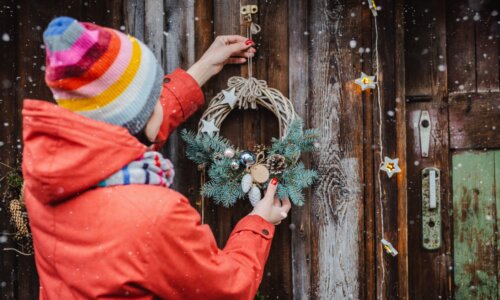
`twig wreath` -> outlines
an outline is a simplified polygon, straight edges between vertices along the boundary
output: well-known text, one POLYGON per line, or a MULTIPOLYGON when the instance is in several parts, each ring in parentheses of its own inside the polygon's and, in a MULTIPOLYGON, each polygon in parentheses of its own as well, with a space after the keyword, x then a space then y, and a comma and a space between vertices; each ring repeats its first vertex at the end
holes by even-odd
MULTIPOLYGON (((318 133, 316 129, 303 129, 303 121, 296 113, 291 101, 276 89, 268 87, 267 82, 263 80, 259 80, 252 76, 252 62, 251 57, 248 61, 249 78, 236 76, 229 78, 227 89, 220 92, 210 101, 199 122, 197 134, 183 129, 181 134, 187 145, 186 154, 188 158, 198 164, 198 168, 202 173, 202 181, 201 196, 211 198, 218 204, 228 207, 233 205, 237 200, 243 199, 247 194, 252 206, 261 200, 262 194, 261 190, 267 188, 271 177, 276 177, 279 181, 277 192, 277 198, 282 199, 288 198, 296 205, 301 206, 304 202, 303 189, 312 185, 317 176, 317 172, 306 168, 300 160, 301 153, 313 151, 319 146, 317 142, 318 133), (268 109, 278 118, 280 139, 273 138, 271 146, 257 145, 251 150, 240 150, 231 145, 230 141, 220 136, 219 131, 224 120, 234 108, 245 109, 257 109, 259 105, 268 109), (210 180, 205 182, 204 174, 207 169, 210 180)), ((257 32, 258 26, 252 22, 249 26, 249 37, 257 32)))

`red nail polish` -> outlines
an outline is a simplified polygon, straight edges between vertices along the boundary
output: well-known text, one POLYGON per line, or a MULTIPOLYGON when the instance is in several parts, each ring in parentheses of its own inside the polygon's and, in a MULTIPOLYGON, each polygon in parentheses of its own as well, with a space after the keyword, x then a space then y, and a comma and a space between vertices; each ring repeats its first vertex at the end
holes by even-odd
POLYGON ((271 184, 276 185, 278 184, 278 179, 277 178, 273 178, 271 181, 271 184))

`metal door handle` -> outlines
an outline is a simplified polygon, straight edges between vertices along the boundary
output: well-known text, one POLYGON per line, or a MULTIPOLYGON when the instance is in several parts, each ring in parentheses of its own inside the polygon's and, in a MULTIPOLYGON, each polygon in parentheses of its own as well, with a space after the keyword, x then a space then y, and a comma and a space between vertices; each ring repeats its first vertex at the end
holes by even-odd
POLYGON ((419 123, 420 147, 421 145, 421 157, 425 158, 429 156, 431 125, 430 116, 428 111, 424 109, 421 113, 419 123))
POLYGON ((422 169, 422 241, 424 249, 433 250, 440 248, 441 244, 441 212, 440 189, 440 170, 434 167, 430 167, 422 169))

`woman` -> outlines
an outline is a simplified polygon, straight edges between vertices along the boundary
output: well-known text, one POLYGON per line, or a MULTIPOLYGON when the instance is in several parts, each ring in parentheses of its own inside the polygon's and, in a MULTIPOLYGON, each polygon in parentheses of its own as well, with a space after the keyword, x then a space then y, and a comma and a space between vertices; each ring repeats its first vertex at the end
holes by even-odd
POLYGON ((288 200, 281 202, 274 198, 277 181, 272 181, 262 201, 236 225, 224 249, 219 249, 208 225, 201 225, 199 215, 182 195, 168 188, 173 179, 174 171, 171 163, 157 152, 172 130, 202 106, 204 99, 200 87, 228 63, 243 63, 255 53, 253 42, 240 36, 219 36, 199 61, 186 72, 180 69, 164 77, 162 69, 149 49, 139 41, 118 31, 88 23, 82 23, 68 17, 59 17, 52 21, 43 34, 47 58, 45 79, 58 105, 43 101, 25 99, 23 111, 23 173, 25 180, 25 198, 34 240, 36 264, 40 279, 40 299, 95 299, 99 298, 168 299, 253 299, 261 280, 276 224, 286 217, 291 205, 288 200))

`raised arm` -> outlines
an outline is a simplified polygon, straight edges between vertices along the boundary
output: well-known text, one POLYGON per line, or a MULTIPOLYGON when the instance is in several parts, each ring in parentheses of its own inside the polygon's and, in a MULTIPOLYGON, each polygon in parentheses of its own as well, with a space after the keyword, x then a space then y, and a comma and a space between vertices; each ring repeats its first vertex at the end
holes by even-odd
POLYGON ((224 65, 229 64, 240 64, 246 62, 249 57, 253 56, 256 50, 252 47, 254 42, 238 35, 230 35, 228 36, 218 36, 201 58, 186 71, 179 69, 170 74, 165 76, 163 86, 160 102, 163 108, 162 116, 163 120, 159 129, 156 140, 161 141, 165 141, 173 130, 204 105, 204 97, 200 87, 213 76, 221 71, 224 65))
POLYGON ((264 198, 260 201, 253 212, 239 221, 232 232, 223 250, 218 248, 214 237, 208 225, 201 225, 199 215, 186 199, 178 193, 179 199, 171 199, 164 217, 159 221, 152 236, 155 240, 151 245, 146 282, 149 289, 161 298, 172 299, 253 299, 261 282, 266 261, 268 257, 274 232, 274 223, 279 223, 286 215, 290 208, 290 203, 287 199, 283 204, 275 198, 276 184, 269 187, 264 198))

